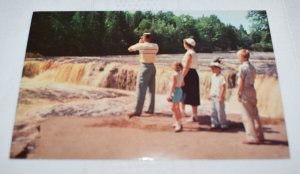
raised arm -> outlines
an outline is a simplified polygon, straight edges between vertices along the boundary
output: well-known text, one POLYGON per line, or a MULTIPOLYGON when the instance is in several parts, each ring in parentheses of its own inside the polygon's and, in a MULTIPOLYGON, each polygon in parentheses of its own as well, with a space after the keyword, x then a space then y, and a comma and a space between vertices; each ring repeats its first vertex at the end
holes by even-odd
POLYGON ((130 52, 138 51, 140 49, 139 46, 140 48, 140 43, 144 43, 145 42, 141 39, 143 38, 140 38, 139 42, 129 47, 128 50, 130 52))
POLYGON ((128 51, 131 52, 137 51, 136 48, 138 46, 138 42, 137 44, 133 45, 128 48, 128 51))

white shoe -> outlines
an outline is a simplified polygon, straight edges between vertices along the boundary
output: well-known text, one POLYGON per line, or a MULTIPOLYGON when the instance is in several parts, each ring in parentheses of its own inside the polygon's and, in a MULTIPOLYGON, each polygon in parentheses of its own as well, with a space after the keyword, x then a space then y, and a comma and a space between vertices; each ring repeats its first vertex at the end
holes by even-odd
POLYGON ((211 124, 211 127, 212 129, 219 128, 219 125, 213 124, 211 124))
POLYGON ((187 120, 186 118, 186 122, 195 122, 196 121, 194 116, 189 117, 187 120))
POLYGON ((228 125, 224 124, 222 126, 221 124, 221 129, 227 129, 228 127, 228 125))
POLYGON ((176 124, 175 128, 174 129, 175 132, 181 132, 183 128, 181 124, 176 124))

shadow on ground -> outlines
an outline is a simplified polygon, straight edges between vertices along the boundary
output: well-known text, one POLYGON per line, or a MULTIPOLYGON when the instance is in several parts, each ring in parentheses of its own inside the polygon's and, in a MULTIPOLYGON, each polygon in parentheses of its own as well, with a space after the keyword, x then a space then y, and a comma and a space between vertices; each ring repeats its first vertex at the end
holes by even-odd
MULTIPOLYGON (((102 118, 101 121, 91 125, 86 125, 86 127, 115 127, 124 128, 129 127, 143 130, 148 131, 165 131, 170 132, 174 130, 171 125, 172 123, 171 115, 163 113, 155 113, 155 115, 144 115, 140 117, 135 117, 130 119, 123 117, 118 117, 112 118, 110 117, 102 118)), ((190 123, 184 123, 183 130, 185 132, 209 132, 228 133, 232 133, 245 132, 244 127, 242 122, 237 119, 228 120, 228 128, 224 129, 218 128, 213 129, 210 127, 211 123, 210 119, 211 117, 207 115, 203 115, 196 118, 196 122, 190 123)), ((283 145, 288 146, 288 141, 273 140, 266 140, 262 145, 283 145)), ((264 132, 266 133, 279 134, 280 132, 272 129, 272 128, 264 126, 264 132)))
POLYGON ((276 146, 279 145, 288 146, 288 142, 287 141, 275 140, 267 139, 262 143, 259 145, 272 145, 276 146))

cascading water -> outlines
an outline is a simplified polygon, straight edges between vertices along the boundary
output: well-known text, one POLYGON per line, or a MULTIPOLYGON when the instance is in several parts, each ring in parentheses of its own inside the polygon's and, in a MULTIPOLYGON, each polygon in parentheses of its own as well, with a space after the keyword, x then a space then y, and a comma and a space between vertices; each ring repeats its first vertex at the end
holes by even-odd
MULTIPOLYGON (((25 61, 23 72, 23 79, 30 81, 26 84, 42 83, 63 84, 70 84, 82 86, 90 86, 95 87, 120 89, 130 91, 135 91, 136 79, 138 71, 138 65, 129 62, 111 61, 103 61, 96 59, 88 60, 84 59, 76 60, 76 58, 70 58, 68 59, 60 59, 44 61, 45 60, 29 60, 25 61)), ((260 73, 256 78, 255 85, 257 92, 258 103, 257 105, 261 116, 268 118, 283 118, 283 112, 279 85, 277 77, 272 76, 268 74, 264 74, 260 73)), ((178 61, 179 59, 175 57, 171 60, 164 59, 155 65, 157 69, 156 82, 156 92, 159 94, 166 94, 169 89, 169 80, 172 73, 173 73, 169 65, 170 65, 172 61, 178 61)), ((227 69, 223 71, 227 81, 227 88, 226 99, 227 103, 226 112, 236 112, 238 104, 236 99, 235 72, 227 69)), ((200 94, 203 101, 207 100, 210 83, 210 79, 211 73, 207 67, 207 60, 198 72, 200 77, 200 94)), ((258 70, 261 71, 266 66, 258 65, 262 68, 258 70)))

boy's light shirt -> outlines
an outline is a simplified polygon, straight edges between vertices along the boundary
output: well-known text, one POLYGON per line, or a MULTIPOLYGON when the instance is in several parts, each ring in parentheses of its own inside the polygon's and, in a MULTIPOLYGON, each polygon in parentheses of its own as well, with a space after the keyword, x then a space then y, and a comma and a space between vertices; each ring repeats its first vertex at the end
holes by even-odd
POLYGON ((213 74, 211 77, 211 83, 210 96, 215 96, 219 97, 221 89, 224 84, 226 84, 225 77, 224 78, 223 74, 219 73, 217 76, 217 74, 213 74))
POLYGON ((238 78, 239 77, 244 80, 244 88, 247 88, 254 87, 254 85, 256 74, 256 70, 252 64, 248 61, 244 62, 239 66, 238 78))

